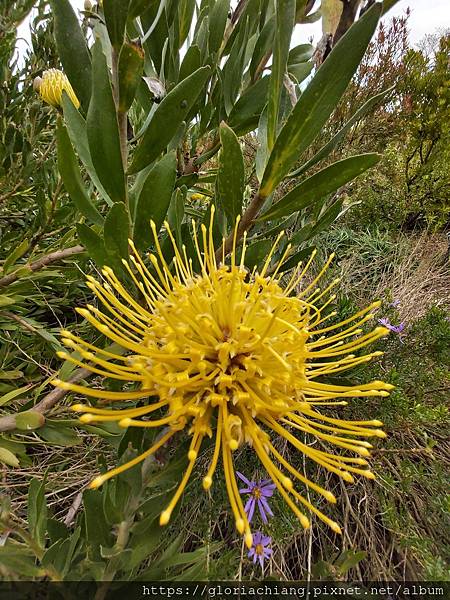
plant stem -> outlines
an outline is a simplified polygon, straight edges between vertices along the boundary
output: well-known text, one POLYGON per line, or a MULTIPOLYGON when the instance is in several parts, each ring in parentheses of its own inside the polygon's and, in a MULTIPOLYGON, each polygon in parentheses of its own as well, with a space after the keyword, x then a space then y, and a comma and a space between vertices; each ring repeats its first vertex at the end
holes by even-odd
MULTIPOLYGON (((76 246, 56 251, 42 257, 36 261, 28 265, 31 272, 37 271, 48 265, 59 261, 69 257, 75 254, 79 254, 85 251, 84 246, 78 245, 76 246)), ((20 277, 14 272, 1 278, 0 279, 0 288, 5 287, 15 282, 20 277)))

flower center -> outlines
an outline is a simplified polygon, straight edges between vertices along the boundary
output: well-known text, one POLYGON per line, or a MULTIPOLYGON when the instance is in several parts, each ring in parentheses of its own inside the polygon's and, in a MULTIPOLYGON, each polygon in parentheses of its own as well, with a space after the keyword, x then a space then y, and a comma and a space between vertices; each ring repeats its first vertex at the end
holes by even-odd
POLYGON ((264 552, 264 548, 262 544, 257 544, 255 547, 255 551, 257 555, 263 555, 264 552))
POLYGON ((260 499, 262 495, 260 488, 256 487, 252 490, 252 495, 253 495, 255 499, 260 499))

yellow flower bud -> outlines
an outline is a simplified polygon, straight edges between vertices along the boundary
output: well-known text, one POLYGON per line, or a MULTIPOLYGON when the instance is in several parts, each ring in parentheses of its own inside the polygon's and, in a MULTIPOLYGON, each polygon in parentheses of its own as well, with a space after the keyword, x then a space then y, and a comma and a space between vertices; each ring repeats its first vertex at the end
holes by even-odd
POLYGON ((50 69, 43 72, 42 78, 38 77, 34 80, 33 86, 38 92, 41 98, 50 105, 56 107, 60 107, 62 102, 62 92, 65 91, 76 108, 79 109, 80 103, 66 75, 61 71, 57 69, 50 69))

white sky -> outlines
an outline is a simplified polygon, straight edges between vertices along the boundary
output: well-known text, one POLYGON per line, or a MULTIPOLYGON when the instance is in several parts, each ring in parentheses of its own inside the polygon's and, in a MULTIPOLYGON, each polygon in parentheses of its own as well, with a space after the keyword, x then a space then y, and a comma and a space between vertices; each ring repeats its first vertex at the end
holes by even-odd
MULTIPOLYGON (((417 44, 426 34, 433 33, 438 29, 450 27, 450 0, 400 0, 387 14, 383 19, 388 20, 394 16, 403 16, 408 6, 411 10, 411 15, 409 21, 410 39, 413 44, 417 44)), ((313 43, 318 41, 321 36, 321 26, 320 21, 310 25, 300 25, 294 35, 294 40, 295 44, 307 42, 313 36, 313 43)), ((18 44, 19 53, 23 52, 26 42, 29 38, 28 25, 28 20, 25 20, 20 26, 18 31, 19 37, 24 38, 18 44)), ((84 0, 70 0, 75 9, 83 10, 84 0)))

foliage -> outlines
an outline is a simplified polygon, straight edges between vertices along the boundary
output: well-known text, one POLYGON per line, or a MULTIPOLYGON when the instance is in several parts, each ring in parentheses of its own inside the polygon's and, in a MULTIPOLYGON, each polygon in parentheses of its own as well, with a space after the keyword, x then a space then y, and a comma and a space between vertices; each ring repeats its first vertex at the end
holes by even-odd
MULTIPOLYGON (((9 533, 8 543, 0 548, 0 569, 4 577, 48 578, 53 581, 98 581, 98 597, 105 597, 112 580, 118 581, 201 579, 206 576, 206 556, 218 550, 218 543, 183 551, 183 535, 172 536, 169 545, 158 522, 161 501, 178 480, 185 465, 185 450, 182 446, 183 455, 172 455, 170 468, 162 469, 153 463, 147 462, 142 470, 122 475, 100 490, 85 490, 82 497, 83 509, 74 520, 75 509, 70 510, 64 522, 54 518, 46 503, 46 475, 42 480, 32 479, 29 483, 27 514, 27 527, 22 527, 10 509, 10 501, 6 495, 1 498, 0 529, 9 533)), ((123 456, 133 456, 135 451, 127 448, 123 456)))

